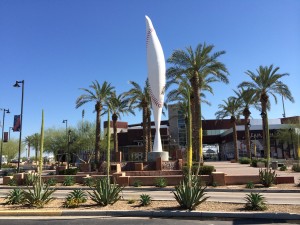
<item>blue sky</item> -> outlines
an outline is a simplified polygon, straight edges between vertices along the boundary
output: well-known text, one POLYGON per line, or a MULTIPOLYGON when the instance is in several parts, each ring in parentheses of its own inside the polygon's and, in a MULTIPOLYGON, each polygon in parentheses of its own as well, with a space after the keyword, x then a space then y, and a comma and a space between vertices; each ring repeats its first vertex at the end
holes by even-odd
MULTIPOLYGON (((108 80, 120 94, 132 87, 127 82, 133 80, 143 85, 147 75, 145 36, 145 14, 151 18, 163 48, 166 60, 174 50, 196 45, 204 42, 215 45, 215 51, 225 50, 226 54, 219 59, 226 64, 230 74, 230 84, 213 84, 215 95, 206 94, 212 106, 203 106, 203 114, 206 119, 215 119, 214 114, 222 100, 234 94, 232 90, 241 82, 248 79, 244 72, 248 70, 254 71, 261 65, 268 66, 272 64, 280 67, 280 72, 291 74, 282 81, 290 87, 296 103, 285 102, 287 116, 300 115, 299 90, 300 60, 300 1, 256 0, 217 0, 202 1, 198 0, 155 0, 151 1, 141 0, 112 0, 108 1, 92 0, 26 0, 0 0, 0 108, 10 108, 11 114, 6 114, 6 132, 13 122, 13 115, 20 114, 21 90, 12 87, 16 80, 25 80, 23 137, 40 131, 41 111, 45 110, 45 127, 65 128, 62 119, 67 119, 70 126, 75 126, 81 119, 81 111, 85 108, 85 120, 95 121, 94 104, 89 104, 75 110, 75 99, 83 93, 79 88, 87 88, 95 79, 102 83, 108 80)), ((280 118, 283 112, 281 98, 276 106, 272 99, 272 109, 269 113, 269 118, 280 118)), ((135 116, 123 116, 121 119, 130 123, 141 123, 141 115, 138 111, 135 116)), ((252 114, 253 118, 260 118, 259 113, 253 109, 252 114)), ((18 133, 13 133, 12 137, 18 138, 18 133)))

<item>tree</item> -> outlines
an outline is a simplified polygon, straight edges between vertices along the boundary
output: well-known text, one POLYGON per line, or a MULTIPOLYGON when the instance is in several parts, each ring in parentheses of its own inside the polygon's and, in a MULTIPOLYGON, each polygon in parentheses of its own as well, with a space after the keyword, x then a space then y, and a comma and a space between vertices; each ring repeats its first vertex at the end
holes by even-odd
MULTIPOLYGON (((3 144, 3 155, 7 156, 7 161, 10 162, 10 160, 15 158, 17 156, 18 152, 18 150, 19 140, 11 138, 9 141, 3 144)), ((22 144, 21 149, 22 152, 24 149, 24 144, 22 144)))
POLYGON ((100 150, 100 146, 101 122, 100 124, 101 119, 102 118, 100 118, 103 107, 108 98, 110 97, 113 92, 114 88, 111 84, 106 82, 106 80, 102 85, 102 86, 97 82, 99 81, 95 81, 88 87, 91 89, 83 88, 79 88, 85 92, 86 93, 79 96, 76 101, 76 108, 78 108, 85 104, 90 102, 94 102, 95 104, 96 118, 96 130, 95 151, 95 161, 94 161, 96 165, 99 163, 100 155, 99 156, 100 150))
POLYGON ((256 71, 256 73, 249 70, 246 71, 246 74, 250 77, 251 81, 246 81, 241 83, 238 87, 243 87, 253 89, 255 93, 256 98, 260 100, 262 113, 261 111, 263 130, 263 134, 264 154, 267 161, 268 169, 270 162, 270 141, 268 120, 268 116, 267 111, 269 105, 270 107, 269 95, 273 96, 276 104, 277 102, 276 93, 281 95, 292 102, 294 102, 292 95, 287 85, 283 83, 280 79, 290 74, 286 73, 278 73, 279 67, 273 68, 273 65, 265 66, 266 67, 260 66, 256 71))
POLYGON ((218 120, 219 119, 223 119, 226 117, 230 117, 230 122, 232 123, 233 133, 233 138, 235 154, 235 160, 238 161, 239 157, 238 152, 237 139, 237 135, 236 122, 239 117, 241 114, 241 103, 239 99, 233 97, 229 97, 227 100, 223 100, 223 104, 219 104, 218 109, 219 107, 219 112, 218 110, 215 114, 218 120))
POLYGON ((149 131, 149 125, 148 127, 149 121, 150 106, 151 102, 150 100, 149 89, 148 80, 146 80, 144 88, 140 88, 142 87, 134 81, 129 81, 129 83, 134 86, 129 91, 124 93, 124 96, 127 98, 132 109, 139 108, 137 109, 142 109, 143 118, 142 123, 143 129, 143 133, 144 153, 144 161, 147 161, 147 154, 149 151, 149 145, 151 145, 151 140, 149 140, 149 133, 151 133, 151 128, 149 131))
MULTIPOLYGON (((113 127, 113 135, 114 147, 114 151, 115 153, 119 151, 118 148, 117 128, 117 121, 121 116, 122 115, 130 113, 134 115, 135 115, 134 112, 129 103, 129 99, 126 98, 124 94, 121 94, 117 96, 115 92, 114 92, 109 100, 109 104, 110 106, 109 108, 112 115, 113 127)), ((105 113, 107 113, 108 110, 106 109, 105 113)))
POLYGON ((202 162, 203 158, 201 154, 202 150, 202 138, 200 138, 200 131, 202 130, 201 115, 201 103, 200 96, 202 84, 206 77, 210 76, 215 77, 216 81, 221 81, 228 84, 228 79, 227 77, 228 73, 225 65, 217 60, 221 55, 225 54, 225 51, 221 51, 213 53, 214 45, 208 45, 204 44, 199 44, 194 51, 191 47, 187 47, 185 51, 183 50, 175 50, 172 54, 170 58, 168 59, 168 63, 172 63, 174 66, 170 67, 167 71, 168 76, 177 77, 186 76, 189 81, 192 88, 191 97, 192 120, 193 134, 193 149, 197 149, 197 152, 199 152, 199 160, 202 162))
POLYGON ((253 89, 246 89, 246 90, 242 88, 237 91, 233 91, 236 93, 236 98, 241 101, 241 106, 243 109, 242 113, 244 117, 245 136, 247 153, 249 158, 251 158, 250 140, 249 129, 250 120, 249 120, 251 113, 249 108, 254 105, 257 109, 258 108, 257 103, 257 99, 255 95, 254 96, 255 92, 253 89))

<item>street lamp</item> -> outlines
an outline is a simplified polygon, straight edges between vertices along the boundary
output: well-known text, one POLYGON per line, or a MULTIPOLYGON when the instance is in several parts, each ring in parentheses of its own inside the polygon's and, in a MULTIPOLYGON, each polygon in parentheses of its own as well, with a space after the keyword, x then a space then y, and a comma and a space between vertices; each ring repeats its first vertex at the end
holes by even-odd
POLYGON ((70 138, 71 134, 71 130, 69 130, 68 133, 68 145, 67 160, 67 169, 69 169, 69 163, 70 149, 71 139, 70 138))
POLYGON ((10 113, 9 109, 5 109, 4 108, 0 109, 1 110, 3 110, 3 117, 2 132, 1 146, 0 159, 0 170, 2 167, 2 160, 3 146, 3 142, 4 136, 3 138, 4 133, 5 117, 5 113, 10 113))
POLYGON ((67 131, 68 127, 68 120, 66 119, 61 122, 66 124, 66 133, 67 143, 67 147, 68 145, 68 141, 69 143, 68 138, 68 129, 67 131))
POLYGON ((18 160, 17 172, 19 173, 20 171, 20 162, 21 150, 21 146, 22 130, 23 114, 23 108, 24 92, 24 80, 20 81, 16 81, 16 83, 12 86, 15 87, 19 88, 21 86, 18 84, 22 84, 22 92, 21 107, 20 124, 20 128, 19 143, 18 160))

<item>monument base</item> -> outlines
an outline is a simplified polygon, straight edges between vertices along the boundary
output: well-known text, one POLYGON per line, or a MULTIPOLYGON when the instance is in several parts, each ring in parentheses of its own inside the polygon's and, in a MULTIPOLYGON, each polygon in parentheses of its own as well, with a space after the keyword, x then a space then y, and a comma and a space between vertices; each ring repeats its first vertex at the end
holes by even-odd
POLYGON ((163 162, 164 161, 169 161, 169 152, 163 151, 161 152, 150 152, 147 154, 148 162, 156 162, 157 157, 158 158, 161 158, 163 162))

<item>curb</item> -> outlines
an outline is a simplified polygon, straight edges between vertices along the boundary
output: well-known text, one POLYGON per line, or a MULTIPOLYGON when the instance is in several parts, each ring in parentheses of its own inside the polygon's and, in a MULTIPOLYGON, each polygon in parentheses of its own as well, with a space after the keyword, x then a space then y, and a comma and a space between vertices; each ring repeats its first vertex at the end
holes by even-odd
POLYGON ((172 211, 145 211, 141 210, 135 211, 110 211, 88 210, 59 210, 55 211, 35 210, 30 211, 0 211, 0 216, 74 216, 99 216, 122 217, 155 217, 153 218, 161 217, 166 218, 164 217, 198 218, 210 218, 214 217, 221 218, 227 218, 232 219, 241 218, 245 219, 249 218, 254 219, 270 219, 293 220, 300 220, 300 214, 290 213, 276 213, 254 212, 207 212, 185 211, 178 211, 180 210, 172 211))

